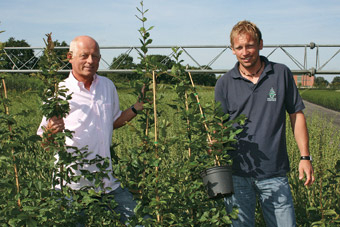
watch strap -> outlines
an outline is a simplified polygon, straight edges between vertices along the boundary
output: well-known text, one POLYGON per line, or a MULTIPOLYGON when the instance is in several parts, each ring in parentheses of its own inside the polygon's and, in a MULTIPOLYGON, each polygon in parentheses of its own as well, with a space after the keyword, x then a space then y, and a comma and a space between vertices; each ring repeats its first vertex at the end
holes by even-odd
POLYGON ((301 156, 300 160, 308 160, 312 161, 312 157, 310 156, 301 156))
POLYGON ((137 110, 135 108, 133 104, 131 107, 131 110, 136 114, 138 114, 137 110))

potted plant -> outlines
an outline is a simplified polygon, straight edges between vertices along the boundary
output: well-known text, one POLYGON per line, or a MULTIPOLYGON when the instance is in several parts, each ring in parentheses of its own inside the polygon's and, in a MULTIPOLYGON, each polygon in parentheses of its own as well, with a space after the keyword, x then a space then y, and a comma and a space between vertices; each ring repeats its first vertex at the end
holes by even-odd
POLYGON ((212 118, 207 120, 207 131, 209 147, 205 161, 205 169, 200 174, 202 178, 208 194, 208 197, 212 199, 218 199, 224 197, 229 196, 233 193, 232 172, 232 161, 228 153, 228 151, 235 149, 231 146, 237 142, 236 135, 242 131, 241 125, 245 124, 245 116, 241 115, 235 119, 231 120, 229 119, 229 115, 224 113, 220 103, 216 103, 213 111, 212 118))

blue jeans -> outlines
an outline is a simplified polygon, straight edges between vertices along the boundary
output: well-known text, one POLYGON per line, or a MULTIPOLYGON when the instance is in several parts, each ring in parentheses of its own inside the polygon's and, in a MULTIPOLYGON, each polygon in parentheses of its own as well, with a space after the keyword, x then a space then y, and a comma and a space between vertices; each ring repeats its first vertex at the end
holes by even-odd
MULTIPOLYGON (((114 209, 115 212, 120 214, 120 222, 129 226, 127 222, 127 220, 131 217, 135 215, 134 212, 134 208, 136 207, 136 203, 131 192, 126 188, 122 189, 120 185, 118 188, 111 192, 107 194, 110 195, 114 195, 114 199, 117 204, 117 205, 114 209)), ((84 227, 84 225, 79 223, 75 225, 77 226, 75 227, 84 227)), ((136 227, 141 227, 141 225, 137 225, 136 227)), ((79 215, 83 215, 85 214, 81 214, 79 215)))
POLYGON ((126 222, 130 217, 134 216, 134 208, 136 207, 136 203, 134 199, 133 200, 133 196, 130 191, 126 188, 124 188, 124 189, 119 186, 118 188, 108 194, 113 195, 114 195, 114 199, 118 205, 117 206, 114 210, 115 212, 120 214, 120 219, 121 223, 126 223, 126 222))
POLYGON ((239 211, 238 219, 233 221, 232 226, 236 227, 241 226, 243 227, 248 226, 255 226, 255 219, 256 199, 259 199, 265 221, 267 226, 288 226, 286 227, 296 226, 296 223, 293 202, 290 188, 287 177, 276 177, 260 180, 248 177, 233 176, 234 194, 230 197, 224 199, 228 213, 232 211, 233 206, 237 207, 239 211))

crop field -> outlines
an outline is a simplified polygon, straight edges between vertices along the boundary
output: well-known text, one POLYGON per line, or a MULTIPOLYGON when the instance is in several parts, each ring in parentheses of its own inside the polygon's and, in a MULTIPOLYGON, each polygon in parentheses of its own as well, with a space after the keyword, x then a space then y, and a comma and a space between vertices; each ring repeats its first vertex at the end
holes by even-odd
MULTIPOLYGON (((87 148, 65 147, 65 139, 72 136, 72 132, 65 130, 55 134, 45 131, 42 137, 36 135, 42 116, 66 116, 69 110, 65 89, 59 88, 58 84, 65 76, 57 73, 61 66, 54 48, 51 33, 47 34, 47 41, 40 67, 42 73, 20 76, 0 75, 0 226, 74 226, 79 223, 88 226, 125 226, 119 220, 119 215, 113 209, 117 206, 113 196, 94 189, 103 188, 103 178, 107 177, 107 169, 111 161, 114 176, 131 191, 137 204, 134 211, 135 215, 128 220, 130 226, 165 227, 173 226, 184 227, 213 227, 228 226, 238 213, 237 207, 228 213, 225 208, 223 199, 209 199, 200 174, 206 168, 217 165, 225 165, 231 162, 227 151, 231 148, 238 130, 233 127, 233 122, 226 120, 228 116, 223 116, 214 102, 214 87, 195 86, 190 73, 185 72, 185 66, 181 65, 181 49, 173 48, 173 65, 168 68, 148 55, 148 45, 152 43, 149 32, 153 27, 145 27, 146 18, 142 0, 138 18, 142 24, 139 30, 141 46, 140 61, 136 70, 140 77, 130 83, 115 82, 119 96, 121 110, 128 108, 140 97, 145 101, 144 110, 125 126, 114 131, 111 150, 111 160, 97 156, 91 160, 87 148), (79 176, 73 174, 74 169, 81 170, 81 177, 93 182, 93 186, 75 190, 63 185, 81 180, 79 176), (86 171, 81 166, 94 164, 99 170, 94 172, 86 171), (165 84, 161 84, 164 74, 170 80, 165 84), (63 186, 59 189, 55 188, 58 184, 63 186), (53 157, 58 153, 58 161, 53 157)), ((300 156, 291 128, 287 128, 287 146, 290 159, 291 170, 288 174, 294 200, 297 226, 340 226, 340 132, 329 120, 315 114, 308 116, 307 121, 310 139, 310 152, 313 157, 316 182, 310 187, 303 186, 304 181, 299 180, 298 168, 300 156)), ((339 108, 338 93, 327 94, 317 91, 303 90, 302 97, 318 97, 318 102, 328 103, 328 108, 339 108)), ((265 226, 261 212, 257 212, 256 226, 265 226)), ((241 118, 234 122, 243 122, 241 118)))
MULTIPOLYGON (((232 220, 237 218, 238 211, 235 207, 230 213, 226 211, 223 198, 209 199, 200 174, 203 170, 214 165, 225 165, 231 162, 227 151, 231 149, 238 130, 233 127, 233 122, 226 120, 228 116, 223 116, 214 102, 214 87, 194 86, 191 74, 187 73, 180 57, 182 51, 178 48, 172 48, 173 65, 169 68, 149 55, 148 47, 152 42, 149 31, 154 27, 146 27, 146 11, 141 0, 137 18, 142 25, 138 31, 141 44, 136 72, 140 77, 130 83, 115 82, 119 96, 121 110, 128 108, 140 97, 145 101, 144 110, 138 114, 136 118, 123 127, 115 130, 113 134, 110 160, 97 156, 91 159, 87 148, 67 147, 64 139, 72 136, 72 132, 66 130, 54 134, 46 129, 42 137, 36 135, 42 116, 66 116, 69 110, 68 99, 65 89, 58 87, 58 83, 66 76, 57 74, 61 66, 54 45, 51 34, 47 34, 46 45, 39 67, 40 73, 16 76, 0 74, 0 226, 29 226, 74 226, 79 223, 88 226, 127 226, 119 221, 119 214, 114 211, 116 204, 114 196, 94 189, 103 188, 103 178, 107 177, 107 169, 111 160, 114 175, 122 185, 130 190, 137 204, 134 211, 135 215, 128 220, 130 226, 142 225, 148 227, 215 227, 228 226, 232 220), (64 185, 73 182, 79 182, 83 177, 94 184, 76 191, 64 185), (91 173, 81 166, 94 164, 99 170, 91 173), (73 174, 74 169, 81 171, 81 177, 73 174), (166 84, 161 84, 163 78, 168 78, 166 84), (60 155, 58 160, 54 159, 55 153, 60 155), (62 185, 59 190, 55 185, 62 185)), ((288 176, 293 196, 297 221, 297 226, 340 226, 340 132, 329 120, 315 114, 308 116, 307 121, 310 140, 310 152, 313 158, 316 183, 309 187, 303 186, 304 181, 299 180, 299 167, 300 155, 287 117, 287 144, 291 169, 288 176)), ((339 110, 339 92, 302 90, 302 97, 315 103, 323 103, 329 108, 339 110)), ((257 212, 256 226, 265 226, 261 212, 257 212)))
MULTIPOLYGON (((31 90, 18 92, 10 89, 7 96, 10 101, 9 110, 11 114, 23 113, 15 116, 16 128, 24 130, 22 143, 15 152, 16 165, 20 183, 20 193, 16 193, 12 161, 6 158, 6 154, 1 150, 0 173, 1 179, 0 222, 4 226, 25 226, 56 225, 66 223, 64 219, 75 213, 66 213, 63 207, 54 207, 48 199, 51 182, 51 169, 54 161, 51 153, 42 149, 38 141, 34 141, 34 137, 42 116, 40 106, 41 102, 40 93, 31 90), (21 209, 16 209, 18 196, 21 198, 21 209)), ((171 107, 178 105, 176 89, 172 86, 159 86, 157 97, 159 123, 167 125, 160 134, 158 151, 167 154, 158 154, 162 159, 158 165, 160 169, 157 173, 163 177, 159 179, 158 198, 165 203, 144 205, 153 210, 159 209, 163 225, 156 221, 152 226, 206 226, 222 226, 223 217, 225 222, 234 216, 225 213, 222 200, 210 201, 206 199, 205 192, 201 186, 193 187, 201 181, 197 173, 182 166, 190 164, 184 160, 188 155, 187 147, 183 146, 183 133, 186 127, 180 114, 180 109, 171 107), (194 195, 195 190, 195 196, 189 200, 190 195, 194 195)), ((315 171, 316 182, 310 187, 303 186, 303 182, 299 180, 298 165, 300 156, 291 130, 287 128, 287 143, 291 164, 289 179, 293 194, 298 226, 338 226, 340 210, 340 132, 333 127, 327 120, 316 114, 307 118, 309 129, 311 154, 314 160, 313 164, 315 171)), ((122 183, 128 185, 135 185, 129 181, 137 181, 138 179, 133 179, 133 170, 128 166, 133 165, 135 161, 132 156, 127 155, 142 145, 142 140, 137 131, 144 117, 140 115, 129 125, 114 131, 113 141, 115 145, 114 151, 117 156, 115 162, 118 167, 114 166, 115 172, 122 183), (129 156, 128 162, 123 161, 129 156)), ((127 84, 117 84, 120 100, 121 109, 125 109, 136 101, 136 97, 127 84)), ((204 110, 212 106, 214 94, 212 87, 198 87, 197 92, 204 110)), ((143 185, 144 190, 152 195, 154 185, 143 185)), ((257 226, 264 226, 263 217, 258 213, 257 220, 257 226)), ((95 219, 100 217, 92 214, 93 221, 88 219, 88 223, 98 223, 95 219)), ((2 137, 0 144, 3 149, 8 141, 2 137)), ((1 124, 1 132, 8 130, 7 125, 1 124)), ((204 153, 193 153, 192 156, 200 156, 204 153)), ((150 176, 156 177, 151 171, 150 176)), ((120 225, 110 224, 114 226, 120 225)))
MULTIPOLYGON (((340 220, 340 151, 340 133, 328 120, 318 115, 312 115, 307 119, 308 123, 310 140, 310 150, 314 160, 313 165, 315 172, 316 181, 314 185, 308 188, 303 186, 303 182, 299 180, 298 166, 300 155, 291 130, 287 127, 287 143, 291 164, 291 170, 289 178, 293 193, 298 226, 333 226, 337 226, 340 220)), ((117 130, 114 135, 114 141, 119 144, 116 150, 122 152, 133 143, 139 143, 126 127, 117 130)), ((165 111, 162 117, 173 123, 168 132, 170 136, 176 136, 176 131, 180 126, 180 120, 176 117, 176 113, 164 104, 165 111)), ((211 103, 214 98, 213 88, 202 88, 199 92, 199 94, 205 104, 211 103)), ((133 98, 126 95, 120 94, 121 100, 121 105, 127 107, 129 104, 134 102, 133 98)), ((173 92, 168 92, 165 96, 164 103, 168 103, 175 98, 173 92)), ((262 218, 259 214, 257 218, 257 226, 265 226, 262 218)), ((286 123, 289 127, 289 122, 286 123)))
POLYGON ((312 89, 314 90, 301 90, 300 93, 303 99, 304 99, 313 103, 336 111, 340 111, 340 90, 316 90, 312 89))

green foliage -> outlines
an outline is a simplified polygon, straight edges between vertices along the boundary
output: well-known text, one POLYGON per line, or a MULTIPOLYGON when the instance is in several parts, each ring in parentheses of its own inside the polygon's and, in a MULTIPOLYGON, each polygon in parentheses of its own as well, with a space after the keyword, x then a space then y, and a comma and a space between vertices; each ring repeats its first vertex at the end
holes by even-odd
POLYGON ((320 88, 322 89, 323 87, 323 89, 327 87, 329 84, 329 82, 322 77, 315 77, 314 84, 315 87, 320 89, 320 88))
POLYGON ((339 211, 340 197, 339 160, 340 134, 338 128, 326 119, 318 115, 314 115, 308 118, 308 123, 310 142, 310 150, 313 160, 314 175, 316 180, 312 186, 308 187, 303 186, 303 181, 299 180, 298 166, 300 157, 296 143, 294 141, 294 136, 291 130, 287 130, 287 142, 291 165, 291 172, 289 176, 289 180, 294 200, 295 211, 298 225, 301 226, 338 226, 340 220, 339 211))
MULTIPOLYGON (((2 63, 2 68, 7 69, 17 69, 21 68, 25 69, 30 68, 37 68, 34 63, 37 61, 37 57, 34 55, 34 51, 31 49, 26 49, 22 50, 16 49, 6 50, 7 54, 11 57, 11 60, 9 59, 4 55, 0 56, 0 60, 2 63)), ((4 44, 5 47, 29 47, 30 45, 24 40, 15 40, 15 38, 14 37, 10 37, 4 44)))
MULTIPOLYGON (((190 83, 190 79, 181 63, 180 56, 182 52, 177 48, 173 48, 175 61, 169 61, 167 66, 163 61, 165 57, 157 55, 147 55, 150 42, 151 44, 149 30, 144 27, 146 19, 145 14, 148 11, 143 9, 143 3, 141 2, 142 9, 138 9, 142 16, 138 17, 143 24, 140 30, 142 46, 140 56, 141 64, 138 65, 137 70, 143 78, 133 84, 136 94, 146 102, 153 99, 153 103, 146 104, 144 113, 140 114, 136 123, 130 123, 130 133, 134 134, 135 145, 129 146, 126 142, 131 140, 116 140, 125 142, 121 152, 116 152, 114 164, 114 172, 124 186, 128 187, 134 194, 138 204, 135 210, 137 216, 129 223, 133 225, 138 223, 147 226, 222 226, 230 223, 231 216, 225 212, 223 201, 208 200, 202 180, 199 174, 209 163, 208 153, 209 145, 207 138, 208 131, 204 126, 208 120, 200 112, 201 104, 197 102, 197 91, 190 83), (176 85, 158 85, 159 82, 170 79, 176 85), (176 91, 176 96, 169 99, 170 91, 176 91), (172 113, 171 119, 176 118, 171 122, 167 116, 167 111, 172 113), (139 92, 144 87, 144 93, 139 92), (150 218, 144 219, 145 215, 150 218), (172 135, 168 134, 173 130, 172 135)), ((207 115, 214 114, 210 104, 204 107, 207 115)), ((221 139, 222 144, 228 140, 224 135, 221 139)), ((217 122, 211 120, 212 125, 217 122)), ((214 156, 209 159, 214 161, 214 156)), ((118 130, 115 134, 120 134, 118 130)))
MULTIPOLYGON (((171 57, 168 56, 155 54, 146 56, 147 61, 152 64, 153 69, 156 69, 164 72, 172 69, 176 63, 176 59, 174 49, 177 48, 173 48, 173 53, 171 57), (175 58, 175 60, 172 59, 175 58)), ((135 70, 138 68, 143 69, 145 63, 143 58, 138 58, 142 61, 138 64, 133 62, 133 57, 125 53, 118 56, 119 57, 114 57, 109 69, 128 69, 135 70)), ((108 73, 106 76, 116 83, 124 81, 124 82, 141 79, 141 73, 131 72, 133 73, 108 73)), ((214 86, 217 80, 215 74, 196 73, 192 75, 193 79, 197 85, 214 86)), ((174 78, 173 75, 165 74, 157 78, 157 83, 172 84, 178 84, 178 79, 174 78)), ((198 68, 188 66, 188 69, 196 69, 198 68)), ((204 68, 208 68, 210 67, 201 66, 204 68)))
MULTIPOLYGON (((219 151, 231 149, 230 145, 235 141, 235 135, 241 131, 230 126, 234 123, 228 119, 214 102, 213 87, 193 87, 180 58, 182 52, 177 48, 173 48, 174 56, 170 72, 165 72, 147 55, 151 28, 147 29, 144 26, 146 12, 141 1, 142 9, 138 9, 142 16, 138 17, 144 25, 140 30, 142 46, 140 58, 143 63, 137 69, 141 79, 132 83, 134 89, 118 89, 121 109, 125 109, 138 98, 147 102, 144 113, 138 115, 134 122, 123 128, 115 130, 113 141, 116 145, 111 149, 114 172, 122 184, 130 189, 138 203, 135 217, 130 220, 130 225, 141 224, 147 226, 226 226, 237 217, 237 208, 227 214, 222 200, 212 200, 208 198, 199 174, 205 167, 214 163, 214 157, 208 154, 209 149, 215 155, 220 155, 219 161, 230 161, 227 154, 219 151), (158 82, 165 74, 177 82, 171 85, 157 84, 153 91, 153 72, 158 82), (208 132, 217 141, 211 145, 207 139, 208 132), (149 103, 155 95, 155 101, 149 103), (209 126, 207 131, 203 124, 209 126), (199 111, 201 106, 203 114, 199 111)), ((95 163, 103 170, 95 174, 82 171, 85 178, 93 180, 97 186, 101 186, 101 179, 106 176, 107 160, 99 157, 88 159, 88 150, 72 148, 75 156, 67 152, 64 143, 66 137, 72 136, 72 132, 66 131, 52 136, 45 134, 43 139, 35 135, 42 116, 64 116, 68 110, 67 100, 71 98, 66 89, 56 85, 63 79, 63 75, 57 75, 56 70, 61 66, 51 46, 52 40, 48 40, 44 54, 45 58, 42 75, 37 75, 43 82, 44 92, 10 90, 8 97, 1 96, 0 105, 9 108, 10 112, 4 108, 0 108, 0 192, 2 196, 0 200, 0 222, 2 226, 74 226, 77 222, 89 226, 124 226, 118 221, 120 216, 111 211, 116 205, 112 197, 90 188, 75 191, 65 186, 60 190, 55 190, 56 183, 76 181, 80 178, 70 173, 70 168, 79 168, 83 165, 95 163), (60 158, 56 165, 54 156, 58 151, 60 158), (16 182, 15 165, 18 173, 19 191, 16 182), (54 141, 43 146, 41 142, 54 141), (42 99, 45 104, 39 109, 42 99)), ((339 162, 340 132, 329 121, 313 115, 308 120, 310 140, 310 151, 313 156, 316 181, 312 187, 304 187, 298 176, 298 165, 300 156, 291 130, 287 130, 287 142, 292 171, 289 175, 289 181, 292 189, 298 226, 339 226, 340 202, 339 162)), ((257 215, 256 225, 261 227, 264 223, 262 216, 257 215)), ((1 79, 7 80, 7 76, 1 74, 1 79)), ((241 124, 244 118, 234 120, 241 124)), ((0 88, 2 92, 5 84, 1 83, 0 88)))
POLYGON ((304 90, 300 93, 303 99, 304 99, 308 101, 325 107, 331 109, 338 111, 340 111, 340 92, 335 90, 316 90, 310 89, 312 90, 304 90))
MULTIPOLYGON (((33 49, 10 49, 5 51, 9 57, 10 56, 11 60, 4 54, 0 55, 1 68, 6 69, 37 69, 41 67, 44 63, 44 54, 42 57, 36 56, 33 49), (36 63, 39 61, 39 64, 36 63)), ((2 44, 5 47, 31 47, 25 40, 17 40, 13 37, 10 37, 6 42, 2 44)), ((61 63, 65 61, 66 57, 67 49, 55 49, 55 53, 57 57, 56 59, 61 63)), ((54 41, 54 47, 63 47, 68 45, 65 41, 60 42, 58 41, 54 41)))
POLYGON ((8 90, 13 91, 19 91, 24 92, 30 90, 38 92, 43 90, 44 88, 44 84, 40 79, 33 75, 21 74, 6 74, 6 82, 8 90))
MULTIPOLYGON (((6 63, 4 60, 5 56, 5 54, 3 50, 4 46, 5 46, 4 43, 0 42, 0 68, 3 68, 6 63)), ((0 31, 0 34, 4 32, 5 31, 0 31)))
MULTIPOLYGON (((3 171, 0 172, 1 180, 0 192, 2 196, 0 203, 0 223, 7 226, 72 226, 79 222, 91 226, 101 226, 105 225, 122 226, 117 215, 112 210, 116 205, 113 199, 108 196, 102 196, 102 192, 93 190, 102 186, 102 179, 107 176, 108 160, 99 157, 88 159, 89 152, 83 149, 65 146, 65 137, 72 137, 72 132, 66 130, 63 132, 51 135, 48 131, 45 131, 42 138, 36 135, 36 130, 40 120, 36 119, 34 130, 30 130, 28 118, 32 113, 25 110, 10 114, 11 101, 7 96, 4 77, 2 78, 1 89, 1 95, 0 104, 4 106, 4 111, 0 111, 0 145, 1 151, 0 166, 3 171), (62 186, 67 183, 79 181, 79 176, 72 174, 72 169, 80 169, 83 177, 94 182, 95 188, 85 188, 81 190, 72 190, 68 187, 62 186), (95 163, 100 171, 95 174, 81 169, 83 165, 90 165, 95 163), (55 163, 54 154, 59 153, 59 160, 55 163), (57 184, 62 185, 60 189, 55 189, 57 184), (75 150, 71 153, 67 152, 71 149, 75 150)), ((43 79, 46 88, 41 99, 45 101, 40 111, 47 117, 56 116, 65 116, 69 109, 67 100, 71 98, 66 89, 59 87, 58 83, 62 80, 62 76, 57 75, 58 61, 51 45, 52 40, 49 33, 44 54, 46 61, 42 66, 43 74, 38 76, 43 79)), ((41 118, 41 114, 33 116, 41 118)))
POLYGON ((337 77, 334 77, 331 84, 331 88, 334 89, 340 89, 340 76, 335 76, 337 77))
POLYGON ((209 133, 211 134, 214 141, 210 146, 210 154, 215 157, 215 165, 217 161, 218 165, 232 165, 232 160, 227 152, 234 149, 233 145, 237 142, 237 135, 243 131, 242 127, 245 123, 246 118, 245 115, 241 115, 236 118, 232 120, 229 119, 229 115, 225 114, 222 109, 221 103, 217 103, 214 108, 213 117, 208 121, 209 129, 209 133), (236 129, 234 124, 238 125, 236 129))
MULTIPOLYGON (((215 74, 213 73, 208 73, 210 74, 204 73, 194 73, 193 72, 192 77, 196 84, 200 85, 211 86, 215 86, 217 79, 215 74)), ((206 69, 210 69, 212 68, 204 65, 203 65, 199 68, 195 67, 188 67, 188 69, 201 69, 201 68, 206 69)))
POLYGON ((49 119, 55 116, 61 117, 65 117, 69 111, 69 104, 68 102, 71 98, 71 94, 67 94, 68 90, 64 87, 60 87, 59 84, 64 78, 64 77, 56 72, 60 69, 60 63, 57 56, 56 52, 54 50, 54 43, 52 42, 51 33, 46 35, 48 38, 47 42, 45 40, 46 47, 42 58, 41 65, 42 75, 38 75, 44 82, 46 86, 43 96, 42 100, 44 104, 42 106, 42 112, 45 117, 49 119))
MULTIPOLYGON (((206 141, 206 137, 203 133, 205 129, 196 127, 191 131, 192 139, 189 144, 186 120, 180 111, 185 111, 185 107, 176 100, 180 97, 186 99, 177 93, 183 89, 178 86, 177 91, 168 86, 159 87, 159 96, 163 96, 163 105, 158 108, 163 114, 159 117, 160 121, 166 120, 172 123, 166 127, 168 142, 171 138, 177 142, 168 147, 168 154, 163 156, 159 166, 160 171, 169 172, 162 175, 165 179, 159 182, 160 185, 166 182, 166 190, 171 192, 168 199, 164 199, 167 203, 169 214, 166 218, 166 223, 183 223, 177 226, 194 226, 194 223, 200 223, 196 226, 209 226, 209 215, 218 214, 212 210, 217 209, 220 217, 232 218, 231 214, 224 215, 224 205, 222 200, 212 201, 208 200, 198 173, 203 167, 198 168, 197 163, 204 158, 209 147, 206 141), (200 143, 206 144, 207 148, 199 150, 200 143), (190 143, 192 154, 190 160, 188 149, 190 143), (179 108, 172 108, 173 104, 179 108), (201 140, 198 133, 202 134, 201 140)), ((289 180, 293 195, 298 226, 312 226, 313 222, 323 221, 325 226, 336 226, 336 215, 326 216, 334 210, 339 215, 339 177, 333 177, 333 173, 337 172, 337 160, 340 160, 339 149, 340 138, 339 129, 332 125, 329 119, 325 119, 318 115, 314 115, 307 118, 310 140, 310 150, 314 160, 313 164, 315 172, 316 181, 312 187, 303 187, 303 181, 298 180, 298 165, 300 156, 291 130, 287 130, 287 143, 291 166, 289 180)), ((41 119, 39 108, 40 98, 35 92, 12 92, 9 96, 12 111, 18 126, 30 130, 26 135, 25 150, 17 154, 17 159, 20 163, 18 170, 21 181, 21 187, 25 192, 26 206, 33 211, 29 214, 33 220, 42 225, 48 226, 65 224, 75 221, 76 212, 86 205, 74 203, 76 210, 72 212, 65 208, 68 201, 49 198, 51 194, 53 160, 53 154, 42 149, 39 143, 34 143, 30 136, 34 135, 41 119), (26 110, 27 115, 19 114, 22 110, 26 110)), ((138 115, 133 125, 115 130, 113 140, 117 144, 114 148, 115 162, 120 162, 120 166, 113 164, 119 178, 127 187, 127 182, 131 180, 131 185, 135 180, 132 165, 137 165, 141 163, 132 151, 142 144, 142 140, 137 135, 133 128, 139 126, 142 116, 138 115), (126 158, 126 168, 122 165, 126 158)), ((10 163, 12 158, 2 153, 3 149, 1 147, 0 169, 1 181, 0 192, 2 196, 0 200, 0 223, 8 223, 9 218, 18 218, 17 200, 10 192, 15 194, 13 167, 10 163)), ((204 110, 208 110, 214 97, 213 88, 197 87, 204 110)), ((121 89, 119 93, 121 109, 125 109, 137 99, 129 90, 121 89)), ((195 106, 198 108, 194 98, 188 113, 195 117, 192 123, 201 126, 201 116, 195 106)), ((97 226, 103 226, 99 222, 101 216, 95 213, 95 204, 87 214, 88 222, 98 220, 97 226)), ((255 226, 263 226, 264 222, 260 214, 255 226)), ((134 192, 137 199, 141 195, 138 191, 134 192)), ((1 125, 1 129, 7 130, 7 125, 1 125)), ((78 198, 87 193, 83 192, 78 198)), ((113 223, 106 226, 115 226, 113 223)), ((56 198, 59 194, 54 194, 56 198)))
MULTIPOLYGON (((126 54, 121 54, 117 57, 114 57, 112 62, 110 66, 110 69, 132 69, 132 70, 136 69, 137 66, 136 65, 133 61, 133 57, 125 53, 126 54)), ((115 73, 110 73, 106 76, 109 78, 113 81, 115 82, 119 82, 123 81, 126 82, 132 80, 140 79, 140 75, 138 73, 134 72, 135 73, 128 73, 130 74, 123 73, 125 74, 115 73)))
MULTIPOLYGON (((57 40, 55 41, 54 41, 49 45, 53 46, 53 57, 55 61, 58 65, 58 67, 65 69, 71 69, 71 66, 67 67, 63 66, 66 64, 66 66, 68 61, 67 57, 68 49, 57 49, 54 47, 66 47, 69 45, 64 41, 60 42, 57 40)), ((46 65, 50 59, 48 59, 48 57, 45 53, 40 57, 38 65, 39 68, 44 68, 44 65, 46 65)), ((67 75, 64 75, 64 79, 66 76, 67 75)))

